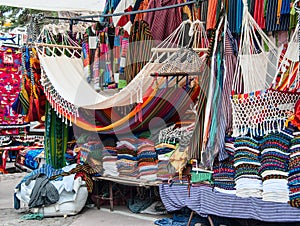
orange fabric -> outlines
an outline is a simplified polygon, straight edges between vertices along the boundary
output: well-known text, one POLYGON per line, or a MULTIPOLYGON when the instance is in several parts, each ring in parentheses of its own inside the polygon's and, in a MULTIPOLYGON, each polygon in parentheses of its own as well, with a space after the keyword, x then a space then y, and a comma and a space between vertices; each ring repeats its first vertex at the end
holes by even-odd
MULTIPOLYGON (((148 2, 148 0, 144 0, 140 5, 138 11, 142 10, 146 10, 148 7, 149 0, 148 2)), ((140 14, 136 14, 135 19, 135 21, 139 21, 144 19, 144 15, 145 17, 146 13, 138 13, 140 14)))
POLYGON ((277 13, 277 24, 280 24, 280 15, 281 17, 280 11, 281 13, 282 0, 278 0, 277 13))
POLYGON ((210 0, 208 3, 208 10, 207 14, 206 29, 208 30, 213 29, 216 25, 216 19, 217 11, 216 13, 218 2, 218 0, 210 0))

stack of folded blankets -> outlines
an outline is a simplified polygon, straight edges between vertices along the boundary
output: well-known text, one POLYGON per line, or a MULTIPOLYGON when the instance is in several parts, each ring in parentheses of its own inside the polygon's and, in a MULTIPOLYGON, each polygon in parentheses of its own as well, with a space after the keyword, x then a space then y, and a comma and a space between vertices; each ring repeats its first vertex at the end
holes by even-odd
POLYGON ((107 146, 102 149, 103 162, 103 175, 106 176, 115 176, 115 177, 119 176, 119 173, 117 167, 117 152, 116 147, 112 147, 107 146))
POLYGON ((289 199, 288 180, 288 174, 289 150, 292 134, 287 131, 282 131, 275 133, 271 133, 265 136, 262 141, 261 150, 261 164, 260 173, 262 177, 263 183, 263 190, 262 199, 265 201, 269 201, 287 203, 289 199))
POLYGON ((235 151, 234 142, 234 138, 226 138, 225 141, 225 152, 226 152, 228 156, 226 159, 220 160, 216 160, 213 167, 213 176, 214 186, 217 191, 225 193, 234 194, 235 194, 236 190, 235 189, 235 169, 233 165, 234 161, 234 155, 235 151))
POLYGON ((234 165, 236 173, 235 176, 236 191, 236 195, 240 197, 253 197, 262 198, 262 182, 261 178, 259 174, 259 169, 261 165, 260 160, 260 145, 259 141, 251 137, 247 136, 243 136, 235 139, 234 145, 235 149, 234 160, 234 165))
POLYGON ((137 154, 138 163, 139 177, 140 180, 152 181, 156 181, 157 180, 158 162, 157 156, 153 142, 147 139, 140 139, 140 144, 138 145, 137 154))
POLYGON ((123 139, 117 142, 116 151, 117 149, 117 163, 116 161, 118 172, 120 177, 125 177, 131 179, 137 179, 139 173, 138 168, 137 151, 137 147, 135 144, 135 140, 131 138, 126 138, 128 139, 123 139))
POLYGON ((293 138, 291 142, 290 152, 289 169, 288 182, 289 192, 290 190, 289 197, 289 202, 291 206, 296 207, 300 207, 300 132, 294 133, 295 137, 293 138))
POLYGON ((80 161, 82 164, 84 163, 88 164, 93 168, 99 173, 102 174, 103 169, 102 152, 102 145, 100 142, 96 142, 92 141, 84 144, 79 148, 80 152, 80 161))
POLYGON ((164 143, 160 143, 155 146, 155 148, 158 158, 158 163, 157 180, 164 181, 169 181, 167 180, 175 175, 171 174, 170 174, 167 167, 169 163, 169 160, 170 156, 176 148, 176 146, 171 144, 164 143))

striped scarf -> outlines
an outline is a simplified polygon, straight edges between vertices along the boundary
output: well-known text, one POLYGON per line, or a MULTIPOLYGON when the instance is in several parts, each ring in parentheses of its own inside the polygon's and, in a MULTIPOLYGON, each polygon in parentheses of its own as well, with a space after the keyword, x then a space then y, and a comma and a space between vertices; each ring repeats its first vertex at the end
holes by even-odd
POLYGON ((151 56, 151 48, 154 47, 154 43, 149 27, 147 23, 143 21, 136 21, 131 28, 131 30, 129 40, 129 45, 127 54, 126 58, 125 75, 127 83, 128 84, 140 71, 148 62, 151 56))

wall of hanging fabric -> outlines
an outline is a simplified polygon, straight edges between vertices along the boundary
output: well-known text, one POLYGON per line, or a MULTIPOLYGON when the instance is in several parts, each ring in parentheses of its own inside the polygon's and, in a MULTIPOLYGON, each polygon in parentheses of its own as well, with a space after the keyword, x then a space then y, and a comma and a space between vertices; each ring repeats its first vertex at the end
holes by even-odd
POLYGON ((12 125, 13 124, 23 124, 24 120, 22 114, 22 109, 18 112, 14 111, 13 105, 16 99, 18 99, 18 94, 20 91, 20 85, 22 76, 21 71, 21 52, 17 48, 2 46, 0 48, 0 94, 1 92, 0 99, 0 124, 12 125))
POLYGON ((14 104, 19 113, 25 115, 25 121, 27 122, 38 121, 42 121, 42 117, 45 116, 45 105, 46 99, 43 88, 42 88, 40 80, 41 76, 41 71, 40 64, 37 53, 35 50, 36 49, 24 47, 22 50, 22 75, 21 90, 17 100, 14 104))

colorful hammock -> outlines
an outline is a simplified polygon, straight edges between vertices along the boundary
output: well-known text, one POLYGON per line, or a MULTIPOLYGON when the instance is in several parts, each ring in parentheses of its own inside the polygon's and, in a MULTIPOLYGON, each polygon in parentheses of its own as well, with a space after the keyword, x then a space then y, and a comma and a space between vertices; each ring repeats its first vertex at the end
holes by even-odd
MULTIPOLYGON (((75 124, 80 127, 88 131, 94 131, 98 132, 102 134, 124 133, 141 131, 148 129, 149 122, 154 118, 160 118, 164 120, 166 124, 172 123, 180 120, 186 111, 195 101, 199 94, 200 88, 197 84, 196 86, 191 88, 187 91, 185 89, 176 87, 157 89, 152 89, 152 88, 148 90, 148 95, 143 98, 143 103, 139 104, 128 114, 124 117, 106 126, 101 125, 97 125, 97 123, 90 120, 89 121, 81 117, 77 117, 75 124)), ((156 124, 161 122, 159 121, 154 123, 150 126, 160 126, 156 124)), ((70 117, 68 120, 72 119, 70 117)))
MULTIPOLYGON (((47 44, 36 44, 39 50, 38 51, 42 67, 42 81, 48 101, 65 123, 74 123, 78 126, 86 130, 110 134, 115 132, 119 133, 146 129, 149 123, 153 118, 158 117, 164 119, 166 123, 179 118, 179 116, 185 112, 195 100, 199 93, 199 89, 197 85, 189 89, 189 84, 185 84, 185 88, 179 88, 183 85, 176 83, 177 79, 170 79, 174 74, 189 75, 190 71, 194 75, 200 72, 203 62, 196 53, 188 49, 180 49, 179 40, 177 45, 179 50, 171 55, 168 51, 168 58, 162 54, 153 58, 128 85, 119 92, 111 96, 106 96, 95 92, 82 78, 83 73, 82 64, 78 56, 80 50, 75 45, 70 47, 47 44), (112 107, 127 106, 138 103, 135 108, 124 117, 117 114, 112 107), (88 120, 78 113, 80 108, 95 110, 96 116, 88 120), (170 73, 166 89, 163 76, 154 78, 150 76, 152 72, 170 73), (68 52, 69 57, 64 54, 68 52), (99 115, 101 120, 98 123, 99 115), (57 50, 61 54, 56 54, 57 50), (70 68, 65 66, 70 64, 70 68), (101 109, 101 113, 96 112, 101 109)), ((196 26, 189 36, 199 33, 196 26)), ((183 33, 184 24, 175 33, 183 33)), ((71 40, 69 44, 76 45, 71 40)))

